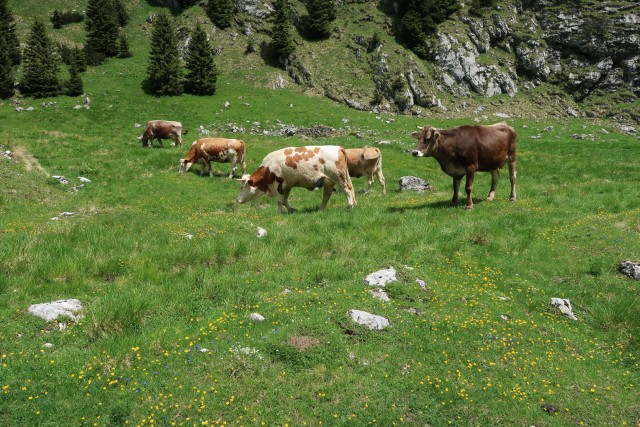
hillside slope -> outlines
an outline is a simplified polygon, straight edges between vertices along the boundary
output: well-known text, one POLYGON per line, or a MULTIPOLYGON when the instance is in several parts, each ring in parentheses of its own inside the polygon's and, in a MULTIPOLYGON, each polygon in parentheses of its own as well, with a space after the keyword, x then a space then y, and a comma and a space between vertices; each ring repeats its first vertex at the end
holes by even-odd
MULTIPOLYGON (((205 2, 173 13, 182 47, 187 43, 189 31, 198 21, 206 27, 217 53, 221 74, 261 87, 292 87, 310 96, 325 96, 356 109, 400 112, 418 115, 443 115, 447 117, 468 117, 493 106, 519 117, 592 117, 611 118, 635 126, 640 118, 640 47, 640 4, 627 0, 581 1, 578 10, 574 3, 552 0, 542 2, 499 0, 494 8, 470 10, 468 4, 440 26, 438 33, 427 42, 428 59, 422 60, 402 45, 396 19, 382 11, 390 8, 377 1, 339 2, 331 38, 321 41, 306 40, 301 35, 307 10, 303 1, 291 1, 292 21, 296 27, 294 56, 287 66, 275 65, 267 56, 271 26, 272 2, 263 0, 237 0, 233 26, 225 30, 215 29, 204 12, 205 2), (255 52, 247 51, 249 45, 258 46, 255 52)), ((151 25, 145 18, 158 11, 158 6, 175 6, 176 0, 157 0, 153 2, 133 2, 130 6, 133 18, 126 30, 139 54, 146 55, 151 25)), ((43 5, 12 1, 11 6, 17 15, 19 28, 23 36, 28 30, 28 17, 38 10, 44 17, 56 9, 83 9, 86 1, 57 0, 43 5)), ((75 24, 53 34, 68 45, 82 44, 84 40, 83 24, 75 24)))

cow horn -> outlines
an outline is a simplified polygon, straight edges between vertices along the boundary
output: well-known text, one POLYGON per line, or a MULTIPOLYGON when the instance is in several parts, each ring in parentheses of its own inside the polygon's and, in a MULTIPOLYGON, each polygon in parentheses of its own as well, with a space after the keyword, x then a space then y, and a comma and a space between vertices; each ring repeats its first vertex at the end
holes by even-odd
POLYGON ((418 129, 422 129, 424 128, 418 125, 416 126, 418 129))

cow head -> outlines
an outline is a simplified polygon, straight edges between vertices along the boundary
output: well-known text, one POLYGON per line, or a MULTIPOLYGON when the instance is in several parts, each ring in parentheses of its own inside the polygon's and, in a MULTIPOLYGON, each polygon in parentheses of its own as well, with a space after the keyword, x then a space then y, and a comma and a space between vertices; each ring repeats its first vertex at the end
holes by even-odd
POLYGON ((237 199, 237 203, 242 204, 248 202, 257 198, 265 194, 265 192, 261 190, 256 186, 248 174, 244 174, 242 178, 238 179, 241 185, 239 193, 237 199))
POLYGON ((184 158, 179 160, 179 172, 186 172, 191 167, 193 163, 187 162, 188 161, 184 158))
POLYGON ((142 141, 142 145, 143 147, 148 146, 148 136, 145 131, 141 136, 140 135, 137 139, 141 141, 142 141))
POLYGON ((425 125, 423 128, 419 127, 420 131, 413 132, 412 135, 417 140, 418 144, 411 152, 413 156, 420 157, 433 155, 434 152, 437 151, 440 134, 437 129, 429 125, 425 125))

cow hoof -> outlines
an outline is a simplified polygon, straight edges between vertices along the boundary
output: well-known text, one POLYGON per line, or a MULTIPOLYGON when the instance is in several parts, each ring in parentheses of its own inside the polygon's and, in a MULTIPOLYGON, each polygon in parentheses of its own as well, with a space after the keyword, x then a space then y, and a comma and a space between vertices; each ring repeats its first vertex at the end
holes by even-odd
POLYGON ((465 208, 465 210, 472 210, 474 209, 473 205, 469 206, 468 204, 465 208))
POLYGON ((510 197, 510 199, 508 199, 512 202, 515 202, 516 201, 516 197, 510 197))

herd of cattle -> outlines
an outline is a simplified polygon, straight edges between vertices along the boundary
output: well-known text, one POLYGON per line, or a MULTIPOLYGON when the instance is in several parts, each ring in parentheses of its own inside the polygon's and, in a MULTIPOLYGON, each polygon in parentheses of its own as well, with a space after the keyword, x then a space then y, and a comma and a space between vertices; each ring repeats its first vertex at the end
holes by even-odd
MULTIPOLYGON (((269 153, 255 172, 250 175, 246 174, 246 145, 242 140, 221 138, 202 138, 193 143, 186 157, 180 160, 179 172, 185 172, 195 163, 202 164, 201 175, 208 171, 212 175, 211 162, 232 163, 229 178, 233 177, 239 163, 242 171, 241 188, 237 199, 237 203, 245 203, 265 194, 277 197, 279 213, 285 208, 290 212, 296 211, 287 203, 291 188, 300 187, 312 190, 323 187, 323 199, 319 209, 324 209, 335 187, 339 186, 346 195, 349 207, 356 205, 355 194, 351 179, 366 176, 368 185, 365 195, 371 190, 375 174, 386 195, 385 181, 382 171, 382 152, 377 148, 347 149, 340 146, 306 146, 285 148, 269 153)), ((453 178, 453 197, 450 204, 457 205, 459 197, 459 188, 462 177, 466 177, 467 210, 473 208, 472 194, 475 172, 491 172, 491 186, 487 200, 494 200, 500 169, 507 162, 511 186, 510 201, 516 201, 516 131, 503 122, 492 125, 465 125, 450 129, 438 129, 427 125, 411 135, 418 141, 417 146, 408 152, 417 157, 434 157, 440 165, 442 171, 453 178)), ((143 133, 138 139, 148 148, 156 138, 162 146, 162 139, 172 139, 176 145, 182 146, 182 135, 188 134, 180 122, 159 120, 148 121, 143 133)))

